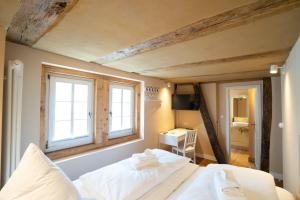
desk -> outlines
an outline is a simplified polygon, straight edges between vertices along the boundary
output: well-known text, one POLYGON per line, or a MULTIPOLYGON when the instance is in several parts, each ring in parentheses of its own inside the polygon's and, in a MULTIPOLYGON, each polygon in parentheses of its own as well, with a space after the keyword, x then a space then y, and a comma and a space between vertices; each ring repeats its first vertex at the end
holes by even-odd
POLYGON ((166 132, 160 133, 159 138, 159 145, 162 144, 164 144, 172 146, 177 146, 179 142, 184 141, 186 133, 187 133, 188 129, 178 128, 176 129, 170 130, 166 132))

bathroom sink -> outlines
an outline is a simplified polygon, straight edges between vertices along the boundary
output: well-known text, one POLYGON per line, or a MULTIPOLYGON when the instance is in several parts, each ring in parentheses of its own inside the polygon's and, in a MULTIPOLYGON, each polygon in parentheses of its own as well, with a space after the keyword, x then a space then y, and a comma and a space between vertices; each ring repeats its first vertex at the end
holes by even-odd
POLYGON ((233 122, 232 126, 235 127, 239 128, 248 127, 249 124, 246 122, 233 122))

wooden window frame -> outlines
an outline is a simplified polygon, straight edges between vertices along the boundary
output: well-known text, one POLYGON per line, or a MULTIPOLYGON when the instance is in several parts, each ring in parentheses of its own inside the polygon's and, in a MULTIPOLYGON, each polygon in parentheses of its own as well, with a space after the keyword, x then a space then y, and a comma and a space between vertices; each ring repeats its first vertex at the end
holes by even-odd
POLYGON ((94 127, 94 134, 93 142, 90 144, 53 151, 45 154, 51 159, 57 159, 90 151, 126 142, 140 138, 140 102, 141 82, 113 77, 94 73, 84 72, 77 70, 63 68, 42 64, 41 85, 41 91, 40 114, 40 148, 45 151, 47 137, 46 132, 47 115, 46 111, 47 101, 47 82, 48 74, 53 74, 83 78, 94 79, 94 127), (109 130, 109 83, 114 83, 128 85, 132 86, 134 89, 134 101, 133 134, 131 135, 110 139, 108 136, 109 130))
MULTIPOLYGON (((110 111, 109 118, 109 137, 110 139, 115 138, 131 135, 132 135, 133 131, 134 123, 134 105, 135 101, 134 96, 134 87, 131 85, 115 83, 116 82, 111 82, 109 85, 109 113, 110 111), (112 124, 112 120, 113 116, 111 115, 112 109, 112 91, 115 87, 116 88, 123 90, 123 89, 127 89, 131 90, 132 94, 131 99, 131 103, 130 107, 131 107, 130 113, 131 111, 130 119, 131 127, 127 129, 123 130, 112 131, 110 128, 111 128, 112 124)), ((121 98, 121 112, 122 114, 123 105, 123 101, 121 98)), ((121 122, 123 117, 123 116, 121 113, 121 122)), ((123 91, 122 92, 123 94, 123 91)))
MULTIPOLYGON (((94 123, 94 119, 93 115, 94 111, 93 106, 94 108, 94 79, 79 78, 72 76, 64 76, 50 73, 48 77, 49 82, 47 90, 47 95, 46 97, 48 101, 47 104, 48 109, 46 127, 48 136, 47 139, 47 147, 44 151, 49 152, 83 145, 92 143, 93 139, 94 129, 93 131, 94 123), (72 84, 73 85, 77 83, 82 83, 88 86, 88 93, 87 104, 88 108, 87 109, 90 114, 87 120, 88 125, 87 128, 87 135, 82 137, 74 138, 70 138, 60 141, 53 141, 50 139, 53 134, 55 124, 54 121, 55 120, 54 116, 54 110, 51 109, 55 107, 55 98, 54 100, 55 94, 55 84, 57 80, 64 81, 72 84)), ((71 131, 73 128, 73 117, 71 113, 71 120, 70 118, 71 126, 71 131)), ((73 106, 74 102, 72 102, 71 110, 74 110, 73 106)))

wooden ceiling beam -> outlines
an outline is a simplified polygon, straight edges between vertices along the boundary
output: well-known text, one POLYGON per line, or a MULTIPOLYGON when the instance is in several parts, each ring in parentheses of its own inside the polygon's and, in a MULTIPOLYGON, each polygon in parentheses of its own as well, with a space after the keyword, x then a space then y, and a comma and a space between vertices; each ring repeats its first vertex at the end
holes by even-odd
POLYGON ((219 82, 224 81, 241 80, 248 79, 246 80, 256 79, 254 80, 272 76, 269 72, 269 70, 261 70, 257 71, 250 71, 244 72, 230 73, 226 73, 214 75, 207 75, 193 76, 187 77, 167 78, 162 80, 169 81, 175 83, 187 83, 206 82, 219 82))
POLYGON ((191 63, 182 64, 178 65, 164 67, 154 68, 147 70, 135 71, 138 73, 142 74, 146 74, 150 72, 156 72, 169 71, 182 69, 186 70, 188 69, 190 70, 209 65, 214 65, 227 63, 238 62, 248 60, 253 60, 267 58, 279 57, 283 57, 283 60, 285 60, 290 52, 291 48, 286 48, 288 49, 284 49, 266 52, 239 56, 233 57, 216 59, 203 61, 191 63))
POLYGON ((8 29, 7 36, 8 40, 21 44, 31 46, 35 43, 46 33, 57 24, 70 9, 76 4, 78 0, 21 0, 20 6, 17 12, 13 18, 11 23, 8 29))
POLYGON ((169 46, 178 43, 194 39, 198 37, 204 36, 231 28, 249 23, 261 18, 275 14, 295 8, 300 6, 300 0, 260 0, 256 2, 248 5, 239 7, 212 17, 203 19, 174 31, 149 40, 145 41, 141 43, 130 46, 126 48, 115 51, 108 55, 102 57, 95 61, 95 62, 103 64, 112 62, 159 48, 169 46))

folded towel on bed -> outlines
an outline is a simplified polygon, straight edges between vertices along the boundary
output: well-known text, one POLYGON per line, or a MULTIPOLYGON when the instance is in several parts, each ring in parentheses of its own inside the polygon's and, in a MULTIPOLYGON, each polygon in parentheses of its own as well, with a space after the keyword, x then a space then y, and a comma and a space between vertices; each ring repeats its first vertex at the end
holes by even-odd
POLYGON ((221 200, 246 200, 246 197, 237 181, 234 178, 230 171, 222 170, 221 170, 214 173, 214 185, 218 199, 221 200))
POLYGON ((147 149, 143 152, 145 153, 133 154, 132 157, 130 159, 130 163, 133 168, 137 170, 141 170, 147 168, 147 167, 151 167, 159 165, 159 163, 158 158, 150 151, 152 150, 147 149))

